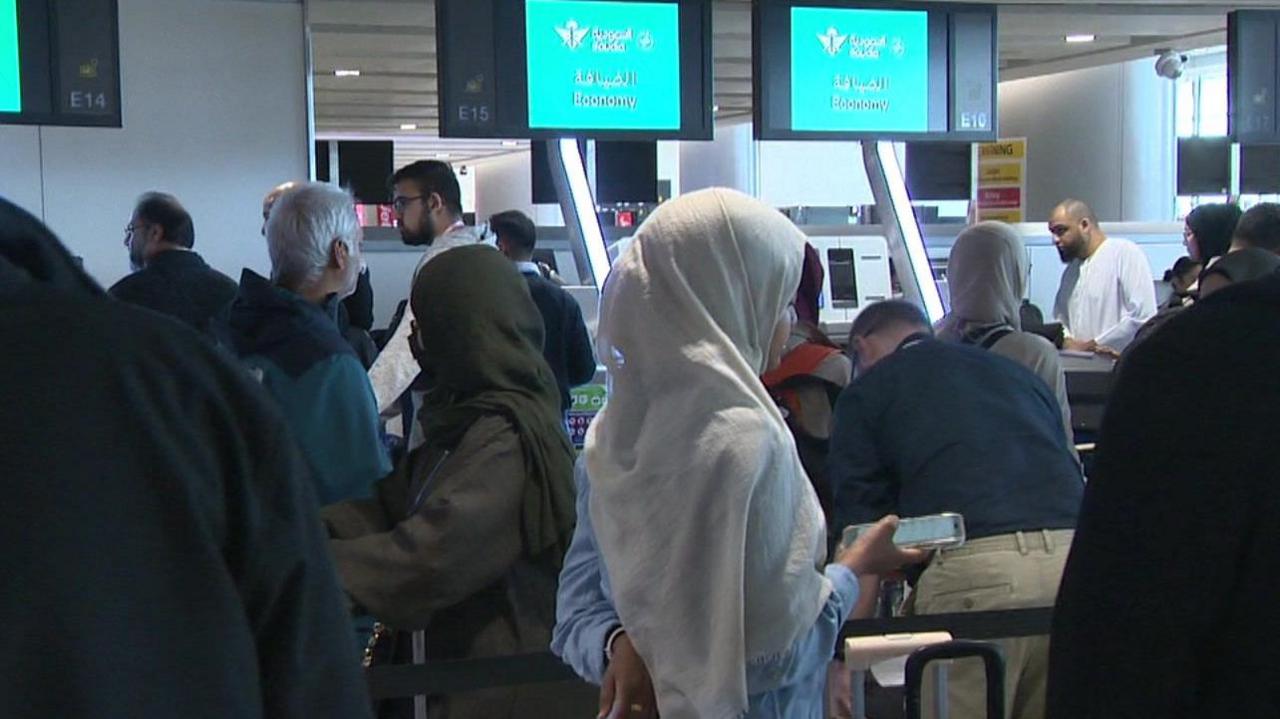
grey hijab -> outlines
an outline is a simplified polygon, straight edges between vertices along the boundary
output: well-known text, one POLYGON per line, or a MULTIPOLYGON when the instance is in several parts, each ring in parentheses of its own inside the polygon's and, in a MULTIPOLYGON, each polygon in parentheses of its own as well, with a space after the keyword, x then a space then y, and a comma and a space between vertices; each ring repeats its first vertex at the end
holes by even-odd
POLYGON ((939 322, 938 335, 943 340, 958 341, 984 334, 995 327, 1005 326, 1021 331, 1019 308, 1025 291, 1028 268, 1026 253, 1021 237, 1009 226, 1004 223, 989 221, 979 223, 964 230, 955 241, 948 262, 948 276, 951 299, 950 313, 939 322))

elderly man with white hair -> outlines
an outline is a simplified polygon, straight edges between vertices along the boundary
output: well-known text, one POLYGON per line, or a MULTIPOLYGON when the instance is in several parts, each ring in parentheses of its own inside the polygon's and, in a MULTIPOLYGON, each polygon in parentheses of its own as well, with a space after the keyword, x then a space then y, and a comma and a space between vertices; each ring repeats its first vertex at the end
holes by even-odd
POLYGON ((286 189, 272 205, 265 229, 272 266, 270 281, 245 268, 238 293, 221 333, 224 343, 232 348, 279 404, 310 465, 320 504, 371 496, 373 484, 391 471, 390 461, 381 439, 376 401, 362 364, 337 327, 338 303, 354 291, 361 264, 362 233, 351 196, 337 188, 323 183, 305 183, 286 189))

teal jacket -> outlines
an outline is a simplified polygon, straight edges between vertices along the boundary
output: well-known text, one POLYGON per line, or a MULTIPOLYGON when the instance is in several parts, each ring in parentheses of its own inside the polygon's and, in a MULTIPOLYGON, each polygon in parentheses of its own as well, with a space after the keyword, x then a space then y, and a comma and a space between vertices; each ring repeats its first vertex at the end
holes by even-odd
POLYGON ((314 305, 249 270, 243 272, 239 292, 230 308, 222 338, 275 399, 310 466, 320 504, 324 505, 348 499, 372 497, 373 485, 391 471, 391 463, 382 439, 376 400, 362 364, 340 332, 336 322, 337 300, 332 297, 323 305, 314 305))

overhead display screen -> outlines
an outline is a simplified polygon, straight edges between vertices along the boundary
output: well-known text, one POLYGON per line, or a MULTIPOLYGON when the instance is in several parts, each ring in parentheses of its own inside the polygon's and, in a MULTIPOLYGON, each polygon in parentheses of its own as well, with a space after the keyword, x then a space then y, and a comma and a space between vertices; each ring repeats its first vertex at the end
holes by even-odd
POLYGON ((438 0, 437 15, 442 136, 542 138, 570 136, 616 139, 710 139, 712 132, 710 30, 709 0, 630 1, 620 0, 438 0))
POLYGON ((759 0, 754 7, 755 131, 759 139, 896 139, 977 141, 995 138, 996 18, 994 7, 984 5, 883 2, 810 2, 806 0, 759 0))
POLYGON ((119 127, 121 123, 117 17, 116 0, 0 0, 0 124, 77 125, 119 127))
POLYGON ((0 112, 16 113, 22 110, 21 85, 21 69, 18 42, 18 24, 16 0, 0 0, 0 112))
POLYGON ((541 129, 572 129, 589 128, 631 130, 678 130, 681 125, 679 7, 672 3, 564 2, 557 0, 526 0, 529 126, 541 129))
POLYGON ((920 89, 928 87, 928 13, 920 11, 903 11, 794 7, 791 11, 791 111, 794 130, 879 132, 884 131, 925 132, 928 128, 928 95, 920 89))

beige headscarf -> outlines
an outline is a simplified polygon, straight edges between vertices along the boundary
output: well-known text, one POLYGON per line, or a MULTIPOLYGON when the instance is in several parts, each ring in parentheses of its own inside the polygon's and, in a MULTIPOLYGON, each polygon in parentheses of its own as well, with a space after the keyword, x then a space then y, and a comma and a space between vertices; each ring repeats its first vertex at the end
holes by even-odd
POLYGON ((651 671, 663 719, 729 719, 747 710, 746 663, 782 652, 813 625, 832 588, 817 568, 825 556, 825 521, 783 419, 760 380, 777 320, 795 295, 799 280, 805 237, 778 212, 736 191, 712 189, 683 196, 663 205, 646 221, 607 279, 602 302, 598 341, 612 380, 609 402, 588 430, 586 460, 591 489, 590 511, 622 624, 651 671))
POLYGON ((958 341, 997 326, 1006 325, 1015 330, 1021 330, 1020 305, 1026 288, 1027 256, 1022 240, 1012 228, 1004 223, 987 221, 971 226, 959 234, 952 248, 947 270, 951 301, 950 311, 939 324, 938 335, 943 340, 958 341))

